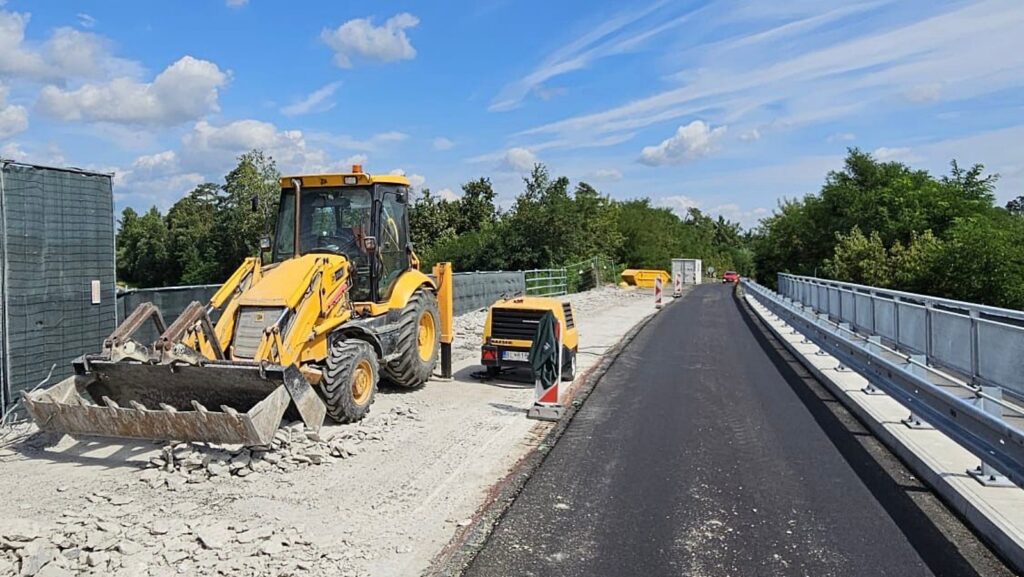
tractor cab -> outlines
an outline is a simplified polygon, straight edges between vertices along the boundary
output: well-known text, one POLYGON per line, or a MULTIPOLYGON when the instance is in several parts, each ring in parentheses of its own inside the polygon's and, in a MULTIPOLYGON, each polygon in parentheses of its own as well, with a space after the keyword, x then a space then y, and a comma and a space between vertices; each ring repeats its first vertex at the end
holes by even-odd
POLYGON ((281 178, 282 189, 271 252, 271 262, 278 263, 301 255, 320 253, 344 256, 353 267, 351 300, 366 302, 382 302, 388 299, 394 284, 404 270, 418 266, 409 242, 408 223, 409 182, 406 177, 398 175, 370 175, 363 172, 361 165, 353 165, 351 173, 281 178))

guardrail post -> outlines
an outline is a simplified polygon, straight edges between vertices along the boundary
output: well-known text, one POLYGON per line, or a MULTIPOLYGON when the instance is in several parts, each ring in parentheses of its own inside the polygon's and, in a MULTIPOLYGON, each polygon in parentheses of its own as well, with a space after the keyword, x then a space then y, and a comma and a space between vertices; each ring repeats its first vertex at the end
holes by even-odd
MULTIPOLYGON (((924 355, 915 354, 910 356, 910 361, 907 366, 907 371, 925 380, 928 380, 927 360, 924 355)), ((909 416, 900 421, 907 427, 913 429, 933 429, 933 427, 912 411, 910 411, 909 416)))
MULTIPOLYGON (((968 470, 969 474, 984 486, 995 487, 1015 487, 1011 481, 982 459, 979 466, 974 469, 968 470)), ((975 402, 984 412, 994 415, 999 419, 1003 419, 1002 407, 999 403, 1002 399, 1002 389, 994 386, 980 386, 980 395, 975 398, 975 402)))
POLYGON ((970 357, 972 382, 976 383, 980 382, 979 345, 979 312, 975 310, 969 311, 970 323, 970 357))
POLYGON ((928 359, 933 358, 932 331, 932 310, 933 304, 929 301, 925 301, 925 328, 924 332, 925 340, 925 354, 928 359))

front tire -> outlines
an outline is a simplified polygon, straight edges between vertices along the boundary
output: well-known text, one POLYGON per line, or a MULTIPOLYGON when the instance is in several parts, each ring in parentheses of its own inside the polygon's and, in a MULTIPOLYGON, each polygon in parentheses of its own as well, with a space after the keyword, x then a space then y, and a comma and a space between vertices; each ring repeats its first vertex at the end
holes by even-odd
POLYGON ((331 347, 327 359, 321 387, 327 407, 327 414, 338 423, 351 423, 363 419, 369 411, 373 402, 379 376, 379 368, 376 353, 370 344, 359 340, 343 340, 339 339, 331 347))
POLYGON ((421 288, 414 293, 401 313, 396 346, 399 356, 383 367, 384 373, 389 382, 404 388, 418 388, 428 381, 432 376, 440 347, 440 317, 436 296, 431 292, 421 288))

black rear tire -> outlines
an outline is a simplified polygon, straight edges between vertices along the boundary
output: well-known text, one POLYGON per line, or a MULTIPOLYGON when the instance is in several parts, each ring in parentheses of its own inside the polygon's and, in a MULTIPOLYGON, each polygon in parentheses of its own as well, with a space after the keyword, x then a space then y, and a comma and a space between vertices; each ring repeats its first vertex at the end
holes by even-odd
POLYGON ((377 356, 373 348, 369 343, 355 339, 345 340, 339 339, 333 343, 329 352, 320 388, 323 394, 329 416, 338 423, 351 423, 363 419, 369 411, 373 402, 379 378, 379 369, 377 356), (369 383, 364 382, 369 377, 369 383), (368 370, 369 376, 365 374, 368 370))
POLYGON ((436 296, 428 290, 420 288, 414 293, 403 310, 400 317, 396 350, 399 354, 397 358, 387 363, 383 368, 384 375, 390 383, 403 388, 418 388, 430 379, 436 364, 440 347, 440 318, 436 296), (430 315, 433 328, 431 337, 428 333, 425 343, 431 347, 426 359, 421 355, 420 341, 421 323, 425 315, 430 315))

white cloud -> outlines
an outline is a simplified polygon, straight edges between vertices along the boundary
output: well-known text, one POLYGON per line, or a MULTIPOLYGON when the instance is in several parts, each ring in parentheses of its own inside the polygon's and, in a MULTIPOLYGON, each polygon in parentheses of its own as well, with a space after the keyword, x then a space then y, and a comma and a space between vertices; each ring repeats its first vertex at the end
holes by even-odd
POLYGON ((699 208, 700 203, 694 199, 684 195, 668 195, 655 199, 656 206, 670 209, 681 217, 685 217, 690 208, 699 208))
POLYGON ((229 7, 236 8, 244 6, 248 4, 249 0, 226 0, 226 5, 229 7))
POLYGON ((872 154, 878 161, 902 160, 906 161, 915 158, 912 154, 910 147, 879 147, 872 154))
POLYGON ((420 22, 417 17, 408 13, 400 13, 390 18, 381 26, 374 26, 370 18, 351 19, 335 29, 324 29, 321 34, 321 38, 334 52, 334 63, 341 68, 352 68, 354 56, 367 60, 385 62, 414 59, 416 51, 406 34, 406 30, 417 26, 420 22))
POLYGON ((405 140, 409 137, 407 134, 397 131, 390 131, 382 133, 374 135, 373 139, 378 142, 400 142, 405 140))
POLYGON ((28 113, 25 107, 19 105, 9 104, 6 102, 7 94, 7 88, 2 84, 0 84, 0 139, 5 139, 22 132, 28 128, 28 113))
POLYGON ((84 28, 93 28, 97 24, 97 20, 89 14, 85 13, 78 13, 77 16, 80 25, 84 28))
POLYGON ((68 121, 89 121, 168 126, 195 119, 219 110, 219 89, 226 85, 229 76, 212 62, 185 56, 165 69, 150 83, 139 82, 126 77, 116 78, 108 82, 84 85, 76 89, 67 90, 51 85, 43 87, 38 104, 40 110, 58 119, 68 121))
POLYGON ((25 32, 31 18, 30 14, 4 11, 0 9, 0 74, 9 78, 20 78, 35 81, 62 82, 72 78, 98 78, 116 75, 134 76, 142 69, 137 63, 112 56, 110 42, 101 36, 67 27, 61 27, 54 30, 46 41, 40 45, 29 45, 25 43, 25 32))
POLYGON ((22 45, 25 37, 25 31, 30 19, 30 14, 0 11, 0 73, 12 76, 25 76, 34 78, 47 77, 51 76, 50 67, 38 52, 25 49, 22 45))
POLYGON ((292 116, 308 114, 312 112, 323 112, 329 110, 334 107, 335 103, 328 100, 342 84, 339 80, 328 84, 314 91, 301 100, 282 108, 281 113, 287 116, 292 116))
POLYGON ((565 93, 565 88, 545 88, 544 84, 550 80, 568 73, 586 68, 595 61, 638 49, 654 37, 689 20, 698 10, 674 17, 650 17, 667 3, 659 0, 641 9, 631 9, 594 26, 586 33, 563 46, 551 54, 527 75, 505 86, 488 107, 492 111, 507 111, 517 108, 528 95, 533 93, 545 100, 565 93))
POLYGON ((385 144, 401 142, 408 138, 407 134, 397 131, 389 131, 376 134, 368 138, 361 139, 350 135, 338 135, 323 133, 310 134, 310 140, 327 145, 352 150, 365 151, 369 152, 378 150, 385 144))
POLYGON ((904 93, 907 99, 912 102, 921 103, 931 102, 940 100, 942 93, 942 84, 937 82, 921 84, 909 88, 904 93))
POLYGON ((721 216, 727 220, 740 223, 743 227, 749 227, 753 226, 761 219, 770 215, 771 211, 763 206, 748 210, 744 210, 737 203, 726 203, 710 208, 707 212, 714 216, 721 216))
POLYGON ((707 155, 717 149, 716 145, 726 131, 726 127, 722 126, 713 129, 703 121, 695 120, 689 124, 678 128, 675 135, 663 141, 658 145, 644 147, 641 153, 640 162, 652 166, 685 163, 707 155))
POLYGON ((618 181, 622 180, 623 176, 622 172, 616 169, 603 168, 593 171, 592 178, 596 180, 607 181, 618 181))
POLYGON ((133 164, 133 168, 139 169, 152 172, 171 172, 177 169, 178 165, 178 161, 177 154, 172 150, 168 150, 162 152, 138 157, 133 164))
MULTIPOLYGON (((340 162, 342 170, 346 171, 351 169, 352 165, 364 165, 368 160, 368 155, 360 153, 349 156, 340 162)), ((325 170, 320 172, 327 172, 325 170)))
POLYGON ((437 196, 444 200, 451 202, 459 199, 461 196, 449 188, 443 188, 437 192, 437 196))
MULTIPOLYGON (((895 106, 899 97, 923 100, 938 97, 945 101, 964 100, 1024 86, 1024 46, 1019 32, 1024 25, 1024 4, 1015 0, 985 0, 933 7, 932 15, 905 23, 882 11, 872 15, 872 21, 889 22, 880 26, 836 26, 837 18, 821 18, 800 25, 802 43, 795 49, 789 32, 766 34, 764 30, 688 52, 676 79, 680 85, 603 110, 567 118, 523 131, 520 136, 549 134, 580 143, 591 142, 604 135, 617 134, 700 113, 724 124, 737 124, 748 118, 791 126, 797 123, 821 123, 861 114, 875 106, 895 106), (827 22, 827 33, 807 34, 808 27, 821 30, 827 22), (934 85, 936 77, 941 79, 941 88, 934 85)), ((877 2, 858 5, 873 11, 892 2, 877 2)), ((841 13, 838 22, 846 22, 855 12, 841 13)))
POLYGON ((452 149, 456 144, 451 140, 444 137, 437 137, 433 140, 432 145, 434 150, 442 151, 452 149))
POLYGON ((402 176, 406 176, 410 183, 410 186, 416 189, 422 188, 426 182, 426 178, 424 176, 417 174, 407 174, 404 169, 398 168, 390 171, 390 174, 402 176))
MULTIPOLYGON (((214 125, 205 120, 198 121, 183 139, 180 157, 185 169, 205 173, 216 173, 230 167, 237 156, 253 148, 262 149, 276 160, 282 171, 315 173, 329 171, 332 167, 337 169, 352 163, 352 158, 339 162, 331 162, 328 152, 309 144, 300 130, 279 130, 271 123, 248 119, 221 125, 214 125)), ((366 155, 359 155, 364 162, 366 155)))
POLYGON ((15 160, 22 160, 28 158, 28 153, 21 149, 17 143, 9 142, 1 146, 0 147, 0 159, 15 160))
POLYGON ((751 142, 760 140, 761 134, 759 130, 755 128, 749 131, 745 132, 740 135, 740 140, 746 142, 751 142))
POLYGON ((856 140, 856 135, 852 133, 844 133, 836 133, 829 136, 826 139, 828 143, 841 142, 851 142, 856 140))
POLYGON ((529 172, 539 160, 537 156, 528 149, 520 147, 515 147, 507 150, 499 160, 497 167, 500 170, 515 172, 529 172))

